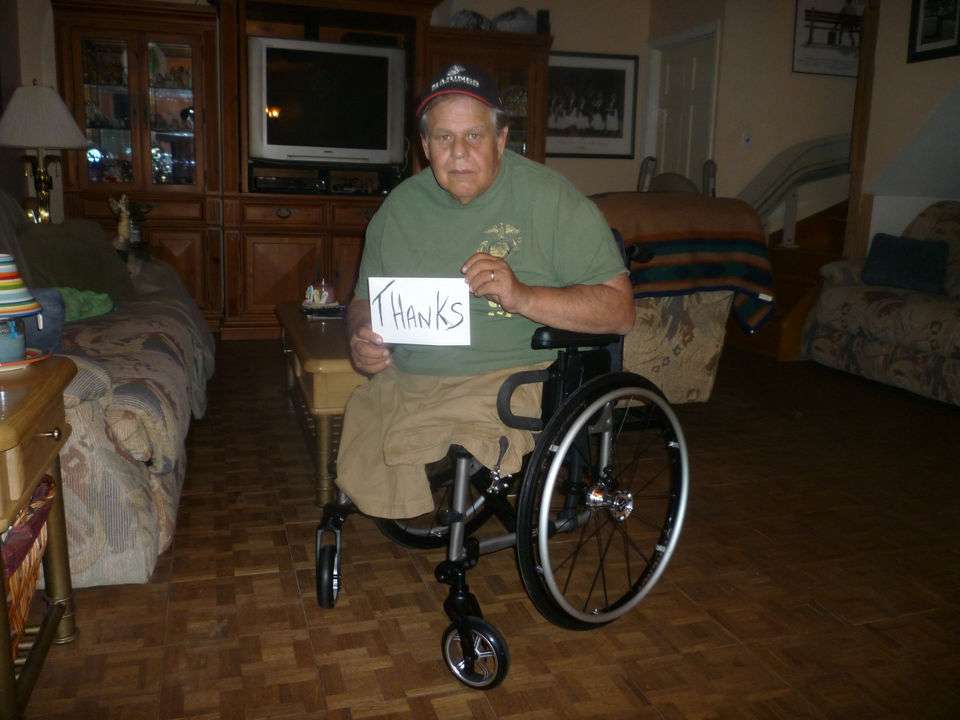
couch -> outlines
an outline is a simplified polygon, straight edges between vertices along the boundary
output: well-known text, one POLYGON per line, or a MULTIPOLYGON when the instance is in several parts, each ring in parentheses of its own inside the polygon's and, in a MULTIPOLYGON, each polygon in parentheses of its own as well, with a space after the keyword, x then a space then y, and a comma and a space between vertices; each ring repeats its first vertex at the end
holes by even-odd
POLYGON ((903 257, 890 256, 890 270, 885 272, 880 242, 875 238, 867 258, 835 261, 821 268, 821 291, 804 327, 802 351, 805 357, 829 367, 853 373, 947 403, 960 404, 960 202, 946 201, 933 204, 918 215, 905 229, 901 238, 886 238, 888 246, 903 257), (931 289, 905 271, 916 252, 910 245, 932 240, 940 247, 939 285, 931 289))
POLYGON ((79 371, 65 391, 66 416, 73 432, 60 454, 72 576, 75 587, 147 582, 160 554, 171 543, 186 466, 185 439, 192 419, 205 415, 206 385, 214 370, 214 340, 204 320, 171 267, 155 259, 136 266, 124 263, 97 223, 71 219, 60 225, 34 225, 27 223, 15 201, 0 192, 0 252, 12 253, 28 286, 76 287, 109 295, 115 306, 109 313, 63 324, 58 352, 73 359, 79 371))
POLYGON ((646 263, 633 263, 631 273, 635 294, 636 316, 633 330, 624 338, 624 369, 641 374, 657 384, 671 403, 705 402, 710 398, 725 337, 728 318, 733 304, 747 332, 755 332, 762 324, 772 307, 772 279, 761 220, 754 210, 741 201, 676 192, 613 192, 591 196, 610 226, 620 233, 626 246, 650 248, 654 258, 646 263), (729 267, 714 260, 727 258, 733 242, 739 250, 747 243, 756 254, 751 270, 760 273, 744 280, 741 266, 727 274, 729 267), (667 269, 662 263, 670 258, 680 259, 673 277, 637 274, 647 264, 654 272, 667 269), (702 274, 687 273, 687 268, 701 268, 702 274))

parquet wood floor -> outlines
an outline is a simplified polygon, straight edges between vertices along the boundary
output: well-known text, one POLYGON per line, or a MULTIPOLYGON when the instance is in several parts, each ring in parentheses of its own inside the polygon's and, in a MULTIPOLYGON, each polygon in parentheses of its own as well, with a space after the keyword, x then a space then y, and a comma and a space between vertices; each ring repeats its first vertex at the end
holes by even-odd
POLYGON ((292 414, 279 394, 279 353, 275 342, 222 343, 207 416, 190 430, 188 471, 174 540, 149 584, 77 591, 78 641, 52 649, 28 710, 29 718, 254 719, 630 718, 639 720, 960 718, 960 495, 958 481, 960 410, 810 364, 780 364, 727 348, 712 401, 679 409, 691 450, 693 485, 687 524, 674 560, 654 593, 632 615, 586 634, 561 630, 540 619, 527 600, 509 551, 484 558, 469 578, 488 618, 506 634, 513 658, 506 684, 488 693, 466 689, 451 678, 439 657, 444 590, 432 578, 441 553, 408 551, 390 544, 364 518, 351 518, 344 532, 346 586, 336 610, 321 611, 314 600, 313 539, 320 512, 314 505, 308 458, 292 414))

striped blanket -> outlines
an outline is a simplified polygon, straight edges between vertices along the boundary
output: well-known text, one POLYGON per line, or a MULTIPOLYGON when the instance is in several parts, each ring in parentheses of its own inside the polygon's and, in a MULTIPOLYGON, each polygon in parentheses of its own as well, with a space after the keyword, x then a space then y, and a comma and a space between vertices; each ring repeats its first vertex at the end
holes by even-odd
POLYGON ((742 235, 732 236, 693 237, 682 235, 674 237, 662 236, 656 239, 643 239, 642 248, 652 253, 652 258, 644 262, 631 262, 630 274, 636 297, 679 295, 698 291, 721 290, 734 290, 733 307, 734 315, 746 333, 755 333, 769 317, 773 309, 774 292, 772 272, 766 244, 760 237, 753 238, 742 235))

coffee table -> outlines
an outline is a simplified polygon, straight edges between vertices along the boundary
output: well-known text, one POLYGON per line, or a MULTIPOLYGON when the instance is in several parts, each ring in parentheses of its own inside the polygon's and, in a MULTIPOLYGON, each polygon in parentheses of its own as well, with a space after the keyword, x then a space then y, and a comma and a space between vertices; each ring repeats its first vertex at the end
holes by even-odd
POLYGON ((315 463, 316 501, 321 506, 333 503, 336 497, 335 474, 330 468, 335 461, 339 436, 339 420, 343 413, 347 400, 354 389, 365 381, 364 377, 354 371, 349 360, 349 353, 344 319, 309 319, 302 312, 298 303, 282 303, 277 305, 275 311, 281 325, 281 346, 285 357, 284 388, 294 405, 307 439, 307 444, 315 463))

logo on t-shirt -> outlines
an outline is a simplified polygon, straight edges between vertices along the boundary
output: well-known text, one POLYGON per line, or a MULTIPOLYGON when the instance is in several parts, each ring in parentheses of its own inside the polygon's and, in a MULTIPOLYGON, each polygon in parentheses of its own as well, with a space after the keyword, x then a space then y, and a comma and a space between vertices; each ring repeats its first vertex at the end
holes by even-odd
MULTIPOLYGON (((476 251, 486 253, 502 259, 507 257, 520 243, 522 239, 521 232, 518 228, 509 224, 500 222, 483 231, 485 236, 476 251)), ((513 315, 505 311, 495 302, 487 301, 491 309, 487 314, 488 316, 509 318, 513 315)))

